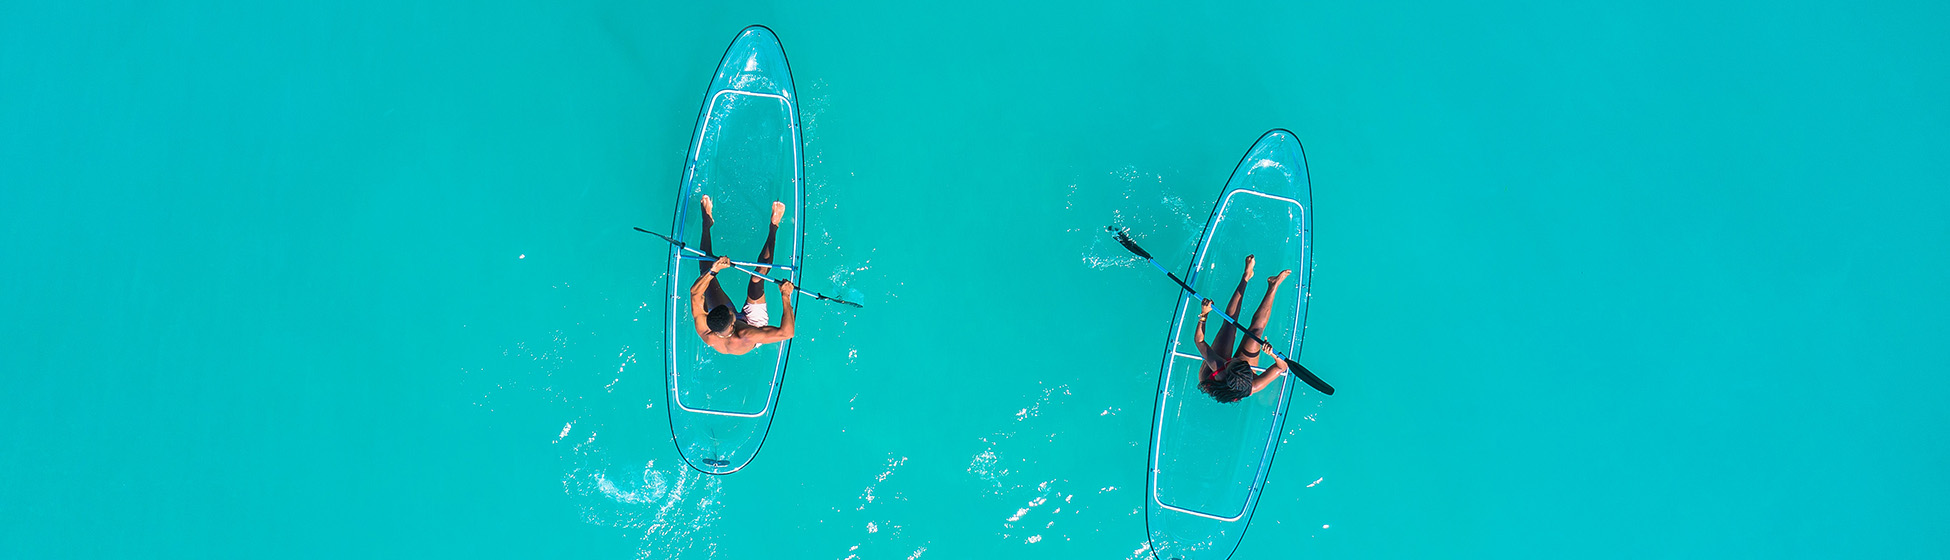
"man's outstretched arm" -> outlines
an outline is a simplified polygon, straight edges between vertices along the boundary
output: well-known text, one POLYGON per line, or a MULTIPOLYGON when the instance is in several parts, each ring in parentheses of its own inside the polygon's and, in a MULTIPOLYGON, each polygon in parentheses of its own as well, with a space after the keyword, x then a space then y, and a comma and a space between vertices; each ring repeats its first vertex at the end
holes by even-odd
POLYGON ((690 289, 690 309, 696 331, 701 336, 708 332, 705 308, 705 295, 717 273, 730 265, 730 259, 726 257, 720 257, 705 274, 701 274, 690 289))
POLYGON ((751 337, 755 343, 759 344, 782 341, 792 338, 795 334, 796 310, 793 304, 794 286, 790 280, 780 283, 782 313, 779 326, 756 329, 751 337))

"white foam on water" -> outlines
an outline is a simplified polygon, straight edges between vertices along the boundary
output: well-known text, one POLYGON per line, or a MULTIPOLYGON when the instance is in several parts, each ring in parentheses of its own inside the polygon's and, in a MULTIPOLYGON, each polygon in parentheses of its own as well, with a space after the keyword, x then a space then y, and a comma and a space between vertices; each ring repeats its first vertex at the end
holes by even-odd
POLYGON ((1131 235, 1163 262, 1173 262, 1174 254, 1189 254, 1192 245, 1181 241, 1165 242, 1155 240, 1194 237, 1202 225, 1204 214, 1194 215, 1181 198, 1173 194, 1173 189, 1163 174, 1126 166, 1107 174, 1081 177, 1067 188, 1064 209, 1080 214, 1074 218, 1080 223, 1091 223, 1092 227, 1067 229, 1066 233, 1080 237, 1079 242, 1084 246, 1079 258, 1086 268, 1094 270, 1133 268, 1149 268, 1145 261, 1126 250, 1101 228, 1105 225, 1129 229, 1131 235))
POLYGON ((886 481, 896 469, 904 464, 909 459, 905 456, 889 460, 884 470, 874 477, 874 482, 867 486, 860 497, 861 503, 857 506, 855 511, 862 511, 877 499, 875 492, 879 484, 886 481))
MULTIPOLYGON (((998 493, 1004 489, 1003 478, 1009 474, 1009 469, 997 467, 1000 461, 992 442, 988 448, 974 456, 967 471, 990 484, 993 492, 998 493)), ((983 438, 983 442, 988 442, 987 438, 983 438)))
MULTIPOLYGON (((557 446, 564 467, 559 481, 573 508, 587 524, 630 530, 637 540, 635 555, 638 559, 711 558, 717 549, 719 536, 714 528, 721 516, 723 495, 720 480, 678 464, 660 469, 654 460, 640 457, 618 458, 604 445, 606 414, 616 403, 609 401, 624 369, 636 362, 628 345, 609 351, 622 364, 618 370, 609 370, 602 360, 603 351, 589 352, 576 348, 577 339, 560 330, 549 331, 546 344, 517 343, 500 353, 514 372, 482 398, 488 402, 513 388, 566 416, 550 443, 557 446), (587 436, 579 440, 567 437, 584 429, 587 436), (569 357, 587 353, 580 362, 569 357)), ((633 406, 615 407, 630 411, 633 406)))

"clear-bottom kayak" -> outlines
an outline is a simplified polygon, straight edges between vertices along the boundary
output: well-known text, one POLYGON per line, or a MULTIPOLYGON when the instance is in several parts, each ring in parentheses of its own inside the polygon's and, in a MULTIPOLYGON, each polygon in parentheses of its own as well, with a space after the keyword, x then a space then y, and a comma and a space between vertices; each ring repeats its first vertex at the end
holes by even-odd
MULTIPOLYGON (((803 246, 803 158, 796 96, 783 48, 770 29, 753 25, 741 31, 726 52, 709 87, 697 122, 675 213, 672 236, 696 248, 704 247, 700 197, 709 196, 713 204, 709 251, 741 261, 754 261, 769 237, 774 240, 771 276, 799 281, 803 246), (787 207, 775 233, 770 226, 773 202, 787 207)), ((689 289, 708 263, 684 258, 686 254, 673 246, 669 258, 666 340, 666 365, 668 413, 674 441, 689 466, 710 474, 727 474, 743 468, 755 457, 770 427, 793 341, 764 344, 743 355, 724 355, 703 342, 690 308, 689 289)), ((745 308, 748 276, 733 269, 719 273, 719 283, 744 320, 748 315, 745 308)), ((780 319, 779 294, 768 284, 764 305, 772 321, 780 319)))
MULTIPOLYGON (((1168 337, 1155 409, 1147 491, 1146 520, 1152 549, 1159 559, 1205 560, 1229 558, 1243 538, 1278 446, 1295 381, 1290 374, 1239 402, 1221 403, 1198 389, 1201 359, 1193 341, 1201 299, 1181 292, 1168 337)), ((1277 351, 1297 359, 1303 337, 1312 267, 1310 186, 1302 146, 1289 130, 1277 129, 1265 133, 1246 154, 1227 182, 1206 225, 1185 280, 1222 310, 1240 282, 1246 255, 1255 256, 1255 277, 1245 285, 1240 320, 1250 317, 1267 291, 1264 280, 1287 268, 1294 272, 1278 289, 1264 336, 1277 351)), ((1260 369, 1277 359, 1264 352, 1260 369)))

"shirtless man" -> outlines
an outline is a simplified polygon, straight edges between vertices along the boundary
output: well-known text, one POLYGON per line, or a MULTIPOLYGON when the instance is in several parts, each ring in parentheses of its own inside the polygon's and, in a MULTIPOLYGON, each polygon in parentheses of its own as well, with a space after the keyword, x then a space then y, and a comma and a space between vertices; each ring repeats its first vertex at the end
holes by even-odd
MULTIPOLYGON (((1229 324, 1223 325, 1213 344, 1208 346, 1205 341, 1205 325, 1212 306, 1212 300, 1203 300, 1193 341, 1202 356, 1199 388, 1222 403, 1236 402, 1261 390, 1287 371, 1288 365, 1278 359, 1262 373, 1255 374, 1252 368, 1257 365, 1263 348, 1253 337, 1263 338, 1278 287, 1292 272, 1286 269, 1268 280, 1268 288, 1250 324, 1249 332, 1252 336, 1236 337, 1236 328, 1229 324), (1235 353, 1232 342, 1237 338, 1244 338, 1235 353)), ((1237 318, 1245 290, 1254 272, 1254 256, 1245 257, 1245 269, 1226 309, 1226 315, 1237 318)))
MULTIPOLYGON (((764 278, 753 275, 748 282, 745 302, 741 309, 734 310, 730 299, 716 278, 719 272, 732 266, 729 257, 720 257, 714 262, 700 262, 700 276, 690 289, 691 312, 698 335, 705 343, 721 353, 735 355, 745 354, 762 344, 787 340, 794 336, 795 311, 792 304, 794 285, 788 280, 780 283, 782 313, 780 326, 770 326, 765 299, 764 278)), ((773 202, 770 232, 757 259, 758 263, 771 264, 776 235, 786 207, 780 202, 773 202)), ((701 248, 705 254, 713 254, 710 229, 714 222, 711 197, 705 196, 700 199, 703 214, 701 248)), ((760 266, 756 270, 761 276, 770 272, 770 266, 760 266)))

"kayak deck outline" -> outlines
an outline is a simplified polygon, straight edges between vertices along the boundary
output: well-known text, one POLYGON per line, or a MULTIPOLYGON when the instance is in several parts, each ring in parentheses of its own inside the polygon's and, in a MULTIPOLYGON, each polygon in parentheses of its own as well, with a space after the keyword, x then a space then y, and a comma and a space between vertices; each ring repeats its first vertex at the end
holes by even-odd
MULTIPOLYGON (((1266 449, 1253 484, 1249 486, 1248 497, 1239 511, 1230 516, 1175 506, 1165 502, 1157 490, 1158 477, 1150 477, 1150 497, 1159 506, 1166 509, 1214 520, 1232 522, 1245 517, 1255 502, 1271 462, 1270 457, 1276 449, 1274 442, 1281 434, 1281 430, 1271 430, 1269 434, 1266 449)), ((1181 308, 1172 333, 1170 354, 1173 358, 1194 360, 1194 364, 1202 364, 1204 357, 1183 352, 1182 334, 1187 322, 1181 318, 1201 302, 1197 299, 1181 292, 1181 308)), ((1234 197, 1242 193, 1292 204, 1302 212, 1306 212, 1305 205, 1294 199, 1243 188, 1228 191, 1221 199, 1213 224, 1214 228, 1225 219, 1225 212, 1234 197)), ((1291 376, 1282 376, 1279 380, 1281 387, 1280 397, 1274 413, 1276 425, 1282 425, 1291 391, 1291 376)), ((1210 243, 1202 242, 1186 280, 1186 284, 1195 284, 1211 247, 1210 243)), ((1160 473, 1159 456, 1163 451, 1162 439, 1165 430, 1158 428, 1153 431, 1152 459, 1154 473, 1160 473)), ((1168 388, 1161 387, 1157 405, 1161 410, 1173 396, 1168 388)), ((1294 328, 1285 344, 1288 349, 1292 348, 1301 331, 1294 328)), ((1166 376, 1175 370, 1175 360, 1168 362, 1166 376)), ((1163 423, 1166 417, 1158 414, 1153 422, 1163 423)), ((1264 372, 1267 368, 1254 366, 1255 373, 1264 372)))
MULTIPOLYGON (((719 100, 728 94, 732 94, 777 99, 788 106, 789 127, 792 136, 794 176, 792 180, 795 202, 802 201, 803 159, 796 102, 790 96, 733 89, 722 89, 715 92, 704 110, 704 122, 708 121, 719 100)), ((782 382, 781 375, 775 375, 772 381, 773 388, 764 405, 757 411, 749 413, 684 405, 679 385, 682 376, 676 368, 670 368, 671 404, 687 412, 745 418, 755 418, 767 415, 777 401, 777 388, 782 382)), ((679 203, 679 236, 686 232, 682 231, 683 205, 689 202, 688 193, 704 143, 705 126, 699 126, 694 138, 686 174, 684 200, 679 203)), ((803 246, 795 241, 791 263, 768 265, 772 268, 788 271, 796 284, 798 280, 803 246)), ((793 204, 788 207, 794 211, 792 239, 802 239, 802 204, 793 204)), ((687 255, 673 248, 673 268, 680 266, 687 255)), ((674 332, 681 332, 677 314, 671 314, 669 328, 674 332)), ((777 368, 782 375, 786 358, 786 350, 782 350, 777 368)), ((680 302, 688 293, 674 293, 674 281, 672 299, 680 302)), ((756 265, 758 263, 742 263, 734 260, 734 264, 756 265)))

